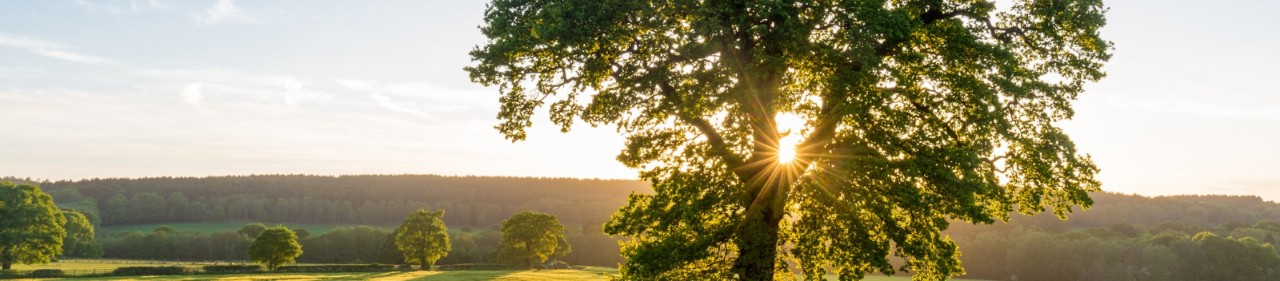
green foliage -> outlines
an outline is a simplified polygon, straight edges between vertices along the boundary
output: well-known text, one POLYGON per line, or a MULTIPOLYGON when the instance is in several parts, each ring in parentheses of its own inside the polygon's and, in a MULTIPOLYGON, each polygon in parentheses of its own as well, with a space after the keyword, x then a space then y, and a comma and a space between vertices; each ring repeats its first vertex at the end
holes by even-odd
POLYGON ((62 247, 63 250, 62 257, 77 257, 94 258, 101 257, 103 253, 102 245, 95 240, 95 231, 93 226, 84 214, 73 211, 62 211, 65 221, 63 227, 66 233, 62 247))
POLYGON ((238 233, 246 237, 253 238, 257 237, 268 228, 262 223, 249 223, 242 226, 238 233))
POLYGON ((294 263, 294 259, 303 253, 301 245, 297 241, 295 234, 290 230, 283 226, 276 226, 262 231, 249 247, 248 252, 249 256, 252 261, 266 265, 267 269, 271 271, 275 271, 277 267, 281 265, 294 263))
MULTIPOLYGON (((380 262, 379 258, 384 254, 383 245, 389 242, 394 243, 394 239, 387 241, 391 232, 383 229, 367 226, 350 226, 348 227, 340 227, 322 235, 298 239, 307 252, 298 258, 298 262, 313 263, 357 263, 380 262)), ((399 255, 398 251, 394 254, 399 255)))
POLYGON ((444 210, 433 211, 419 210, 407 215, 404 222, 395 232, 395 242, 397 247, 403 254, 405 262, 418 263, 422 270, 430 270, 437 260, 448 255, 451 250, 451 245, 447 229, 443 221, 444 210))
POLYGON ((502 223, 502 241, 498 253, 498 260, 517 266, 527 268, 540 268, 540 264, 548 260, 565 256, 571 249, 564 236, 564 228, 554 215, 525 211, 514 215, 502 223))
POLYGON ((489 40, 470 52, 475 65, 466 68, 474 82, 500 89, 499 130, 512 141, 523 140, 536 110, 547 109, 551 121, 567 132, 575 122, 613 126, 628 139, 618 159, 652 183, 656 195, 635 195, 606 228, 610 234, 637 236, 624 250, 623 274, 636 279, 733 277, 751 280, 772 279, 776 268, 798 266, 811 280, 836 272, 842 280, 859 279, 869 272, 913 271, 917 280, 939 280, 962 273, 955 244, 941 233, 952 219, 982 224, 1006 219, 1010 212, 1036 213, 1048 208, 1062 218, 1075 206, 1091 205, 1087 192, 1099 190, 1096 167, 1056 124, 1073 116, 1071 104, 1086 84, 1103 78, 1102 66, 1110 57, 1111 44, 1099 37, 1106 10, 1100 0, 1019 0, 1006 11, 987 1, 704 1, 492 0, 480 30, 489 40), (891 265, 889 255, 905 258, 905 264, 891 265), (794 149, 794 160, 779 159, 794 149))
POLYGON ((404 253, 397 247, 395 239, 396 234, 393 232, 384 236, 381 246, 380 246, 378 255, 375 261, 382 263, 393 264, 404 264, 404 253))
POLYGON ((65 276, 65 272, 60 269, 37 269, 39 270, 34 270, 30 272, 29 277, 40 278, 48 278, 61 277, 65 276))
POLYGON ((14 263, 32 264, 37 263, 49 263, 53 258, 62 254, 63 239, 67 234, 63 226, 67 221, 56 207, 51 196, 45 193, 37 186, 29 184, 16 185, 7 181, 0 181, 0 264, 3 270, 9 270, 14 263))
MULTIPOLYGON (((125 229, 149 232, 151 227, 136 229, 131 226, 167 223, 183 230, 191 228, 181 222, 224 223, 262 222, 283 223, 291 227, 305 227, 316 235, 324 233, 334 225, 399 225, 407 213, 420 209, 446 209, 451 213, 444 221, 449 225, 493 226, 519 210, 528 209, 557 214, 563 222, 573 224, 599 224, 609 219, 609 214, 626 202, 626 195, 632 191, 647 192, 647 186, 641 181, 555 178, 480 177, 461 177, 426 175, 366 175, 344 176, 278 175, 254 175, 195 178, 117 178, 46 182, 40 185, 53 196, 60 207, 80 211, 101 227, 98 232, 109 233, 108 229, 125 229), (141 212, 145 209, 134 207, 142 204, 163 205, 168 211, 158 214, 141 212), (364 186, 355 191, 350 186, 364 186)), ((205 235, 224 229, 205 229, 205 235)))
MULTIPOLYGON (((1018 223, 1024 219, 1015 219, 1013 228, 989 227, 951 230, 947 232, 965 250, 963 258, 968 278, 996 280, 1040 280, 1049 281, 1064 280, 1163 280, 1172 281, 1213 280, 1274 280, 1280 270, 1280 255, 1272 244, 1260 242, 1256 238, 1279 232, 1266 229, 1266 220, 1248 227, 1250 223, 1230 222, 1193 234, 1165 229, 1144 229, 1146 224, 1167 225, 1157 222, 1132 225, 1133 235, 1126 233, 1131 228, 1125 227, 1123 231, 1116 231, 1114 226, 1075 227, 1064 230, 1045 230, 1035 226, 1018 223), (1052 257, 1052 263, 1044 263, 1045 257, 1052 257)), ((1256 215, 1271 217, 1280 213, 1263 212, 1256 215)), ((1109 215, 1086 212, 1091 216, 1105 216, 1109 215)))

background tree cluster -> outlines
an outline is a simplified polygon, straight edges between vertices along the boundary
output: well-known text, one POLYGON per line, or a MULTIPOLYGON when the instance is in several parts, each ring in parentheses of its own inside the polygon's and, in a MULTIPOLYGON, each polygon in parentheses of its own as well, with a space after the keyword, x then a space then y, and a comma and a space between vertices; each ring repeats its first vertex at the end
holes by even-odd
POLYGON ((1119 224, 1109 227, 1076 228, 1060 231, 1045 230, 1035 226, 1021 226, 1008 229, 953 235, 964 253, 962 257, 968 277, 995 280, 1042 280, 1050 281, 1115 280, 1275 280, 1280 277, 1280 254, 1275 247, 1275 237, 1280 236, 1280 225, 1273 221, 1261 221, 1249 226, 1238 222, 1207 228, 1176 222, 1168 222, 1152 227, 1135 224, 1119 224))

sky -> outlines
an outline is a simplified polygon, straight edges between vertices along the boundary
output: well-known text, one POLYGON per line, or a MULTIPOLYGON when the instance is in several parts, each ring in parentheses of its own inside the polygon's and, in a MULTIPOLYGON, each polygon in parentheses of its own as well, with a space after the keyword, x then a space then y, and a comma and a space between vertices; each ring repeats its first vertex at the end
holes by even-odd
MULTIPOLYGON (((612 128, 579 126, 566 135, 544 120, 534 124, 527 141, 512 143, 495 131, 498 91, 471 83, 463 67, 471 64, 468 51, 485 40, 478 30, 484 11, 484 1, 165 1, 51 0, 47 1, 0 1, 0 150, 0 175, 57 180, 82 178, 267 174, 419 174, 615 178, 635 178, 637 174, 614 160, 623 143, 612 128)), ((1199 1, 1111 1, 1104 38, 1115 42, 1115 55, 1106 68, 1109 77, 1088 86, 1075 104, 1076 118, 1061 124, 1102 170, 1098 177, 1107 191, 1150 195, 1195 194, 1258 195, 1270 201, 1280 198, 1280 94, 1276 66, 1280 64, 1280 18, 1268 13, 1280 9, 1280 1, 1249 0, 1199 1)))

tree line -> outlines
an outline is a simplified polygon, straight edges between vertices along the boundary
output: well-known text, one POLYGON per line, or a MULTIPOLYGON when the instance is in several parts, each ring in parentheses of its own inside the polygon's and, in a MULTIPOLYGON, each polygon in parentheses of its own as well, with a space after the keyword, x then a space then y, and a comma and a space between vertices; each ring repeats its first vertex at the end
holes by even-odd
POLYGON ((82 211, 97 225, 114 225, 189 222, 245 221, 384 225, 397 223, 407 213, 421 209, 442 209, 451 212, 445 220, 449 225, 491 226, 520 211, 533 210, 555 214, 564 222, 570 224, 599 224, 608 220, 611 213, 626 202, 626 195, 635 192, 647 192, 647 184, 637 181, 551 178, 459 177, 420 175, 315 176, 310 175, 255 175, 195 178, 174 178, 168 177, 129 179, 117 178, 70 181, 31 181, 24 179, 9 179, 15 181, 36 183, 53 196, 60 207, 82 211))
POLYGON ((1070 220, 1062 221, 1050 214, 1030 216, 1014 216, 1009 222, 989 225, 955 224, 946 232, 956 242, 963 254, 961 258, 967 277, 996 280, 1273 280, 1280 278, 1280 253, 1274 246, 1280 234, 1280 204, 1252 196, 1194 195, 1151 197, 1110 193, 1093 193, 1095 205, 1087 211, 1076 210, 1070 220))

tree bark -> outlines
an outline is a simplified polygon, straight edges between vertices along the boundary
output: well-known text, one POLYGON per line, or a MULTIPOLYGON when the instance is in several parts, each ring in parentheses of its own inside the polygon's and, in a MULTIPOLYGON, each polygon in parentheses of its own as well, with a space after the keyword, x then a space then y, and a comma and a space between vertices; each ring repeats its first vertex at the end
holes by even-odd
POLYGON ((14 260, 11 255, 12 251, 12 247, 5 246, 3 251, 0 255, 0 269, 5 270, 11 270, 12 261, 14 260))
POLYGON ((739 279, 752 281, 763 280, 773 280, 779 235, 781 217, 783 213, 782 204, 775 204, 784 199, 778 194, 784 184, 775 184, 763 188, 761 194, 747 211, 745 220, 737 231, 736 242, 738 249, 738 256, 734 263, 733 269, 739 279))

